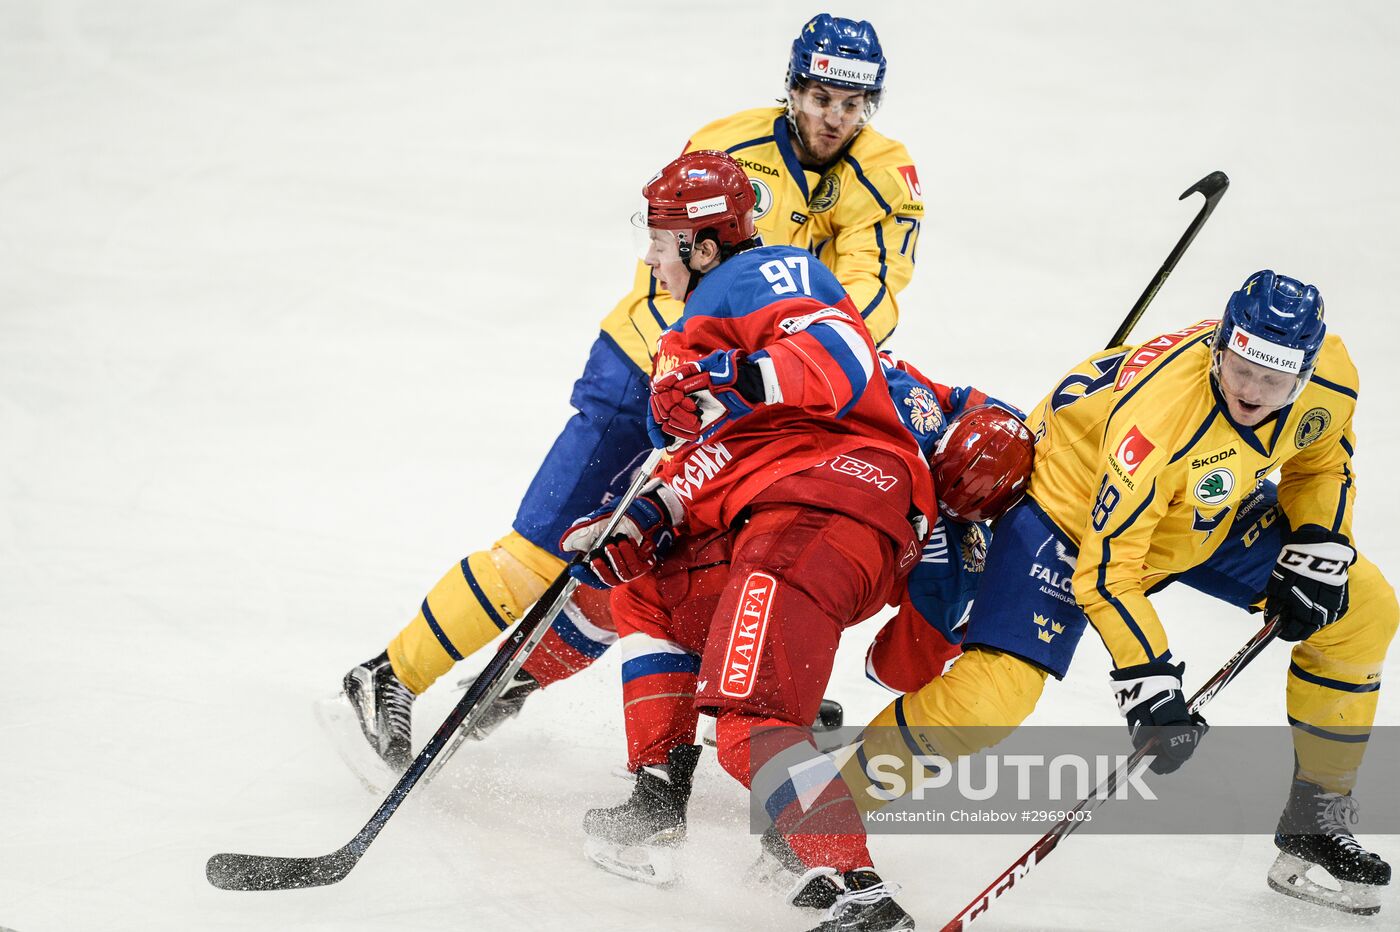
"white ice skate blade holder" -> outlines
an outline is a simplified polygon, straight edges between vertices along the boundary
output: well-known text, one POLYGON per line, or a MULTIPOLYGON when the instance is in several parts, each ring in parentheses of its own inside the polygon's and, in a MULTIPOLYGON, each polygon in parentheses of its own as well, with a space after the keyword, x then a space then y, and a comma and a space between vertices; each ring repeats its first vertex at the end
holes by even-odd
POLYGON ((1337 881, 1324 868, 1281 851, 1268 872, 1268 886, 1279 893, 1310 903, 1357 915, 1374 915, 1380 911, 1379 887, 1353 882, 1337 881), (1309 877, 1310 871, 1331 884, 1325 885, 1309 877))
POLYGON ((605 871, 630 880, 662 888, 673 886, 681 879, 676 861, 676 842, 667 842, 664 838, 653 844, 620 845, 585 835, 585 854, 597 865, 605 871))
POLYGON ((369 793, 375 796, 382 796, 397 783, 399 776, 392 771, 367 743, 354 711, 344 693, 314 701, 313 712, 318 724, 347 768, 369 793))
POLYGON ((717 740, 715 719, 705 716, 704 723, 701 729, 700 738, 702 745, 713 748, 717 748, 717 740))

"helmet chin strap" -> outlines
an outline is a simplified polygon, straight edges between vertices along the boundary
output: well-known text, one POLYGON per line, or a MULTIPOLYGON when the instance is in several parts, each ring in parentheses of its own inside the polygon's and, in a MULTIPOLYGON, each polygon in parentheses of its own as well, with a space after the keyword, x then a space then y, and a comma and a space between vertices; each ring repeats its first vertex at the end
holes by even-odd
POLYGON ((698 238, 695 247, 679 238, 677 244, 677 253, 689 272, 689 277, 686 289, 686 296, 693 292, 707 272, 698 271, 691 264, 691 260, 694 255, 694 248, 704 241, 714 242, 717 246, 721 262, 743 251, 761 245, 761 239, 756 236, 737 244, 725 245, 720 243, 713 230, 707 228, 698 238))
POLYGON ((718 246, 718 241, 711 231, 707 230, 698 237, 694 246, 682 240, 678 240, 678 252, 689 273, 689 277, 686 290, 687 297, 695 290, 703 277, 706 273, 696 269, 690 264, 694 253, 694 248, 707 240, 715 241, 718 246))

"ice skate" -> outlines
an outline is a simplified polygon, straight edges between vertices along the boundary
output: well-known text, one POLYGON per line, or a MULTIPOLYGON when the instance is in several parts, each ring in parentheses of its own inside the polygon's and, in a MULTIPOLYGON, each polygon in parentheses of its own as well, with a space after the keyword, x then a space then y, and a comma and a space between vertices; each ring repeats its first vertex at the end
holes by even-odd
POLYGON ((1380 911, 1379 892, 1390 881, 1391 867, 1380 856, 1364 849, 1354 838, 1351 829, 1358 821, 1357 806, 1351 795, 1328 792, 1314 784, 1295 779, 1288 803, 1281 817, 1275 838, 1280 853, 1268 873, 1268 884, 1275 891, 1315 904, 1358 915, 1372 915, 1380 911), (1326 871, 1325 884, 1308 877, 1309 869, 1326 871))
POLYGON ((411 759, 411 709, 415 696, 394 674, 386 653, 382 654, 353 668, 343 678, 344 695, 355 712, 365 740, 394 774, 403 774, 411 759))
POLYGON ((847 872, 842 877, 842 890, 833 904, 828 910, 823 922, 810 932, 907 932, 916 928, 912 917, 892 899, 899 889, 897 885, 883 881, 873 869, 866 868, 847 872))
MULTIPOLYGON (((542 687, 527 671, 519 670, 507 686, 491 705, 486 709, 468 734, 472 740, 482 740, 509 719, 519 714, 527 698, 542 687)), ((464 691, 470 688, 477 680, 476 675, 458 681, 458 688, 464 691)))
POLYGON ((314 701, 313 710, 317 723, 346 767, 369 794, 382 797, 397 781, 399 774, 390 769, 374 748, 366 742, 356 711, 343 692, 314 701))
POLYGON ((686 808, 691 792, 693 774, 701 749, 698 745, 681 745, 670 750, 667 765, 641 767, 637 772, 632 796, 620 806, 588 810, 584 817, 585 849, 587 856, 605 870, 641 882, 658 886, 669 886, 679 879, 674 860, 674 850, 684 839, 686 831, 686 808))
POLYGON ((775 826, 770 825, 761 836, 761 855, 749 870, 748 879, 752 885, 781 893, 786 903, 800 908, 829 909, 844 890, 838 879, 839 873, 831 868, 807 869, 775 826))

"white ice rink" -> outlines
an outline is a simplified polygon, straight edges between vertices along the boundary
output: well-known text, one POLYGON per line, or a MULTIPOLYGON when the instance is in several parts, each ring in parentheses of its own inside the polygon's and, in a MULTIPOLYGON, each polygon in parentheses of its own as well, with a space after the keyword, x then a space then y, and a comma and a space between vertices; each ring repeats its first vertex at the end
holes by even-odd
MULTIPOLYGON (((333 888, 279 893, 217 892, 202 873, 211 852, 321 855, 349 839, 377 805, 342 767, 309 712, 350 666, 380 651, 447 567, 506 531, 530 475, 568 413, 567 396, 600 319, 631 281, 631 215, 640 186, 705 121, 777 98, 792 35, 823 2, 464 2, 444 0, 3 0, 0 20, 0 925, 18 932, 566 930, 803 930, 813 922, 740 883, 754 852, 741 791, 709 757, 702 762, 683 886, 659 892, 598 872, 580 853, 583 809, 620 800, 628 787, 607 774, 624 754, 615 658, 530 702, 521 718, 486 744, 469 746, 422 798, 412 797, 354 872, 333 888)), ((889 56, 889 93, 875 124, 914 152, 928 205, 915 281, 901 296, 902 322, 892 346, 944 382, 974 383, 1031 406, 1069 365, 1104 343, 1198 207, 1174 198, 1211 169, 1227 171, 1232 188, 1135 333, 1140 339, 1216 314, 1247 273, 1266 266, 1318 283, 1360 369, 1358 542, 1395 579, 1400 579, 1400 498, 1387 478, 1400 455, 1396 258, 1400 253, 1400 8, 1392 2, 951 2, 831 4, 831 12, 872 19, 889 56)), ((977 929, 1395 929, 1400 895, 1370 921, 1295 903, 1265 889, 1269 837, 1071 838, 977 929)), ((1024 836, 874 838, 872 851, 924 929, 936 929, 1030 843, 1024 836)), ((1189 592, 1157 599, 1193 684, 1235 651, 1258 622, 1189 592)), ((1102 647, 1088 637, 1068 681, 1049 689, 1034 721, 1115 722, 1102 647)), ((1276 645, 1209 708, 1214 723, 1281 723, 1287 651, 1276 645)), ((859 671, 869 625, 848 634, 831 691, 858 723, 888 701, 859 671)), ((448 710, 447 680, 418 704, 421 739, 448 710)), ((1361 840, 1400 861, 1400 836, 1365 835, 1361 840)), ((1400 724, 1395 686, 1381 695, 1380 722, 1400 724)), ((1368 788, 1400 777, 1368 772, 1358 792, 1365 818, 1368 788)), ((1259 784, 1282 803, 1287 773, 1259 784)))

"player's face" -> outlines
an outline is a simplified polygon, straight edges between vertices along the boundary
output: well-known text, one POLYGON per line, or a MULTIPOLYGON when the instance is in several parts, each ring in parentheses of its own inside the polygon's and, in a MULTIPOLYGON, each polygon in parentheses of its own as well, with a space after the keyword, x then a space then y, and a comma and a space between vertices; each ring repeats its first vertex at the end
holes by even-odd
POLYGON ((1256 426, 1272 413, 1288 404, 1292 398, 1298 383, 1298 375, 1269 368, 1247 360, 1235 353, 1227 350, 1222 352, 1218 364, 1218 378, 1220 390, 1232 419, 1241 426, 1250 427, 1256 426))
POLYGON ((669 230, 648 229, 648 244, 643 260, 652 270, 659 284, 674 297, 684 300, 691 273, 690 269, 680 256, 677 234, 669 230))
POLYGON ((799 144, 810 161, 817 164, 823 164, 832 160, 864 124, 868 117, 866 92, 836 88, 817 83, 812 83, 793 89, 790 95, 790 105, 798 130, 799 144))

